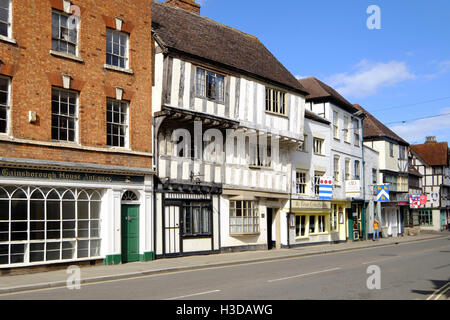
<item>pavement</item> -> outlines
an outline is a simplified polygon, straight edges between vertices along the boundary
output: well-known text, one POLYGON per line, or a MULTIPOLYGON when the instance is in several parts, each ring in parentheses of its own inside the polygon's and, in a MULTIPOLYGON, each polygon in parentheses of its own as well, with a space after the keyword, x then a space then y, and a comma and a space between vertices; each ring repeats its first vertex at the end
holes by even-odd
MULTIPOLYGON (((383 238, 378 241, 360 241, 335 244, 316 245, 266 251, 253 251, 207 255, 191 256, 175 258, 162 259, 146 262, 140 262, 111 266, 87 266, 81 268, 81 284, 96 283, 113 280, 134 278, 138 277, 192 270, 199 270, 208 268, 229 266, 271 261, 279 261, 299 257, 321 255, 330 253, 343 252, 388 246, 395 246, 402 243, 417 242, 450 237, 450 232, 423 232, 419 235, 413 236, 405 236, 397 238, 383 238)), ((65 287, 69 275, 65 269, 61 270, 21 275, 0 276, 0 294, 50 288, 65 287)))

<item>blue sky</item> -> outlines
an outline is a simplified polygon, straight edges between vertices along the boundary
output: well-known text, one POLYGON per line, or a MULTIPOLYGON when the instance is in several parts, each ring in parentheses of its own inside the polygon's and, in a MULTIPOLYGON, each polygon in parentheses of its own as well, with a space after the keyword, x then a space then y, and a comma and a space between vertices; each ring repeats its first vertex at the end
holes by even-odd
POLYGON ((285 66, 294 75, 300 77, 314 76, 333 86, 351 102, 360 104, 381 121, 411 143, 423 143, 426 135, 436 135, 439 141, 450 141, 450 4, 450 0, 371 0, 318 0, 314 1, 296 0, 197 0, 202 6, 202 15, 256 36, 285 66), (369 5, 377 5, 381 10, 381 30, 368 30, 366 22, 370 15, 366 12, 369 5), (449 115, 419 120, 413 120, 445 113, 449 115))

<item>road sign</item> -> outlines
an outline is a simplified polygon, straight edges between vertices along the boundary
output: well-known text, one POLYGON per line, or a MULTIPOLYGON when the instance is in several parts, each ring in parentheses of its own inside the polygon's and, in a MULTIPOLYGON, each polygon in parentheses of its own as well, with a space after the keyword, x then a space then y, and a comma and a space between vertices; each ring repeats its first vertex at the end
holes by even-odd
POLYGON ((319 199, 322 200, 332 200, 333 192, 333 179, 325 176, 320 178, 319 193, 319 199))
POLYGON ((389 189, 389 184, 385 184, 381 185, 378 185, 377 188, 377 201, 380 202, 390 202, 389 189))

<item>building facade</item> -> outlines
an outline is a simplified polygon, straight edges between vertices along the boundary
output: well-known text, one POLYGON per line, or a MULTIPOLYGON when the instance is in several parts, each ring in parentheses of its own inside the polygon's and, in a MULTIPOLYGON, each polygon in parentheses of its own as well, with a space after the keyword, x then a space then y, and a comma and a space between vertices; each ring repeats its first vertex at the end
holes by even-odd
POLYGON ((151 9, 145 0, 129 1, 113 0, 113 4, 90 0, 86 1, 48 0, 43 1, 7 0, 2 2, 2 14, 8 21, 2 21, 0 40, 0 167, 0 268, 101 260, 107 264, 152 259, 154 255, 152 227, 153 212, 152 191, 153 186, 152 141, 144 138, 151 135, 151 9))
POLYGON ((409 145, 407 142, 393 132, 360 106, 354 105, 360 110, 364 112, 367 116, 364 122, 364 144, 379 153, 379 171, 378 184, 389 184, 389 201, 381 203, 381 211, 380 220, 383 237, 391 236, 396 237, 404 232, 403 224, 405 216, 409 214, 409 195, 408 182, 409 170, 407 149, 409 145))
POLYGON ((418 211, 418 219, 421 230, 432 230, 439 231, 448 229, 450 214, 450 181, 449 150, 447 142, 437 142, 435 137, 427 137, 427 141, 423 144, 419 145, 412 145, 411 148, 413 152, 412 164, 422 177, 422 194, 427 196, 427 203, 418 211))
POLYGON ((153 34, 155 41, 155 81, 153 89, 154 135, 156 149, 155 158, 157 176, 155 180, 156 230, 157 256, 171 256, 244 250, 265 249, 272 245, 281 246, 281 231, 283 227, 282 210, 289 200, 291 175, 291 155, 303 140, 304 102, 305 91, 295 79, 255 37, 199 16, 199 6, 193 1, 152 2, 153 34))

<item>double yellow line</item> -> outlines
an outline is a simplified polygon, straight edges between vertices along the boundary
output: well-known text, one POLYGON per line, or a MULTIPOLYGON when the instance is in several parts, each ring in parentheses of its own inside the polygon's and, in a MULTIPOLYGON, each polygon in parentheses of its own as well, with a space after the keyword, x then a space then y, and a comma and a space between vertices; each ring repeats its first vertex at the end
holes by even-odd
POLYGON ((444 294, 450 290, 450 282, 448 282, 448 283, 439 289, 434 292, 433 294, 429 296, 426 300, 439 300, 444 294))

